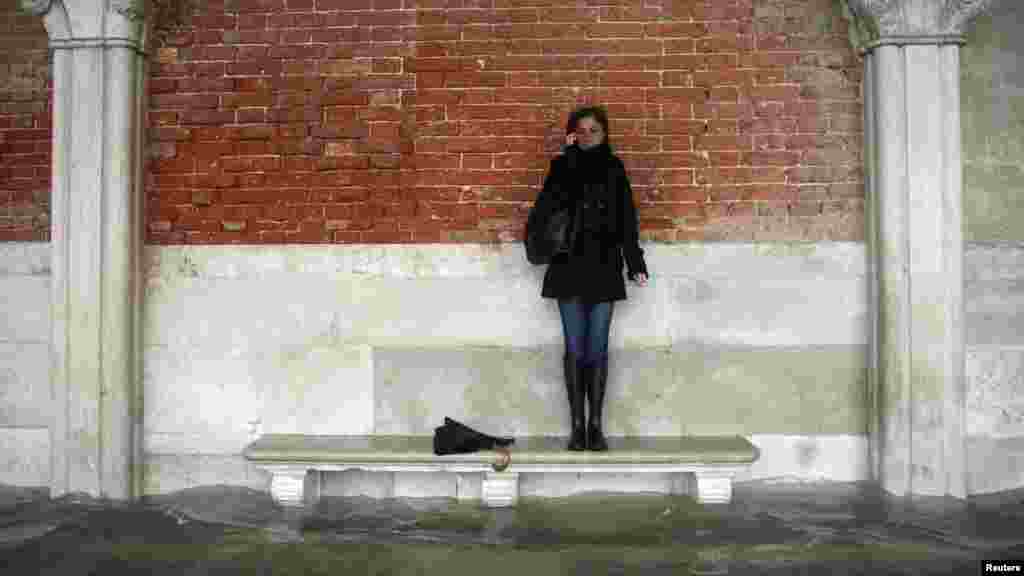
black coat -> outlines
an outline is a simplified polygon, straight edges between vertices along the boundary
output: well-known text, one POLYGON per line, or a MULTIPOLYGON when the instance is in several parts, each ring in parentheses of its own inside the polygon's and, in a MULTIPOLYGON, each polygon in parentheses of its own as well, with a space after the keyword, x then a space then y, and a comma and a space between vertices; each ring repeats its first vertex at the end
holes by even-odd
POLYGON ((589 150, 584 151, 574 144, 552 160, 535 208, 539 218, 560 206, 569 206, 580 230, 574 235, 575 241, 569 254, 555 256, 547 268, 542 289, 542 297, 559 299, 578 297, 589 303, 625 300, 626 295, 622 269, 626 265, 630 280, 638 273, 648 274, 638 239, 638 219, 629 182, 623 163, 612 152, 605 142, 589 150))

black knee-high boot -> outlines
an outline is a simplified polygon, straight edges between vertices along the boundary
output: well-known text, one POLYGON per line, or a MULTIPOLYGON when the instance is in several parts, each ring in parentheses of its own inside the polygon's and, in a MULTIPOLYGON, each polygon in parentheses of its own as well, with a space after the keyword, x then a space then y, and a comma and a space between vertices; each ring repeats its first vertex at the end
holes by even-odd
POLYGON ((572 353, 566 352, 563 364, 571 417, 571 435, 567 450, 578 451, 586 450, 586 438, 584 412, 584 383, 581 376, 580 363, 572 353))
POLYGON ((605 356, 584 370, 586 391, 588 398, 589 410, 586 445, 588 450, 603 451, 609 450, 601 428, 602 411, 607 381, 608 357, 605 356))

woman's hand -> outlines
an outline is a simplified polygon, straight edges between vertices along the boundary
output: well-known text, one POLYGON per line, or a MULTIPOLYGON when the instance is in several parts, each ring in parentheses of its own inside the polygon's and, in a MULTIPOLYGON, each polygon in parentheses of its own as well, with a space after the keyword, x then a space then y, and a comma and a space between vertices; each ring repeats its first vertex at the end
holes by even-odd
POLYGON ((575 144, 576 140, 576 134, 574 133, 570 133, 566 135, 566 145, 572 146, 571 145, 575 144))
POLYGON ((642 287, 646 286, 648 278, 646 274, 642 273, 638 273, 633 281, 636 284, 642 287))

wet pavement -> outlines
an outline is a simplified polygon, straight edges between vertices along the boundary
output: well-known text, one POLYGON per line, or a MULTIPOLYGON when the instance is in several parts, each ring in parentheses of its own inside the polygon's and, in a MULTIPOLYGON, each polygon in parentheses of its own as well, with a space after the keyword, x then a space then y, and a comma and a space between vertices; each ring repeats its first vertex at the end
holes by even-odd
POLYGON ((703 506, 686 496, 590 493, 555 499, 522 499, 517 507, 492 509, 444 498, 418 499, 324 498, 314 510, 302 514, 276 507, 267 493, 227 486, 202 487, 127 503, 100 501, 78 493, 51 500, 44 491, 0 485, 0 575, 62 575, 144 574, 165 575, 262 574, 478 574, 485 569, 488 576, 566 574, 983 574, 981 560, 1024 561, 1024 490, 974 497, 965 502, 938 498, 896 499, 864 484, 781 481, 737 483, 732 504, 703 506))

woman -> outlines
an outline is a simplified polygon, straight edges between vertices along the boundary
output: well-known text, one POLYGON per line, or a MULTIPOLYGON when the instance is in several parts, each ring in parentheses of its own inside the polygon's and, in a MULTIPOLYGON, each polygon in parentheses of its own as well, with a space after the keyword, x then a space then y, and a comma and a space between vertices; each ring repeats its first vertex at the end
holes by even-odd
POLYGON ((612 153, 607 140, 608 127, 607 114, 602 107, 584 107, 573 112, 568 119, 565 152, 553 159, 538 200, 535 214, 548 214, 557 207, 569 206, 579 228, 570 251, 553 257, 545 274, 541 297, 558 299, 565 341, 564 372, 570 407, 572 431, 568 450, 608 450, 601 426, 601 413, 607 379, 608 339, 614 302, 626 299, 622 270, 624 257, 630 281, 646 287, 647 270, 638 240, 638 219, 628 178, 622 161, 612 153), (589 422, 584 422, 585 397, 589 406, 589 422))

